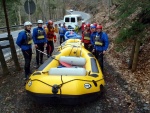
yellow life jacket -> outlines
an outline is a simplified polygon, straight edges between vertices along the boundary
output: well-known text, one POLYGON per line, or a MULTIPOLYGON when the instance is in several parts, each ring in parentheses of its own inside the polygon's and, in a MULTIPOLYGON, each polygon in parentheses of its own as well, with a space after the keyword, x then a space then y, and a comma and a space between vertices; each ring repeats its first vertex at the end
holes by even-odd
POLYGON ((39 30, 38 28, 38 35, 37 39, 44 39, 44 30, 39 30))
POLYGON ((84 39, 86 40, 90 40, 90 32, 84 32, 84 39))
POLYGON ((96 36, 95 39, 95 45, 99 46, 103 46, 104 42, 103 44, 103 41, 102 41, 100 36, 96 36))
POLYGON ((26 39, 24 44, 28 44, 28 45, 32 44, 32 40, 33 42, 31 33, 29 33, 26 31, 25 30, 27 38, 28 39, 26 39))

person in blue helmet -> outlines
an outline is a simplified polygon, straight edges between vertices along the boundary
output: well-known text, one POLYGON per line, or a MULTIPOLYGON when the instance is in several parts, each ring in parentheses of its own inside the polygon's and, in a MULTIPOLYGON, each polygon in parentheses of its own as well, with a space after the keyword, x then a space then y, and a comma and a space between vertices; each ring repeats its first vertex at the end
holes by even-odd
MULTIPOLYGON (((90 36, 90 40, 91 44, 89 46, 90 51, 92 51, 94 46, 95 40, 94 40, 96 36, 96 26, 92 24, 90 27, 91 35, 90 36)), ((94 56, 95 54, 94 50, 93 52, 92 52, 94 56)))
POLYGON ((25 78, 24 78, 26 81, 31 73, 30 67, 30 63, 32 58, 32 36, 31 31, 32 23, 28 21, 27 20, 24 24, 25 29, 23 31, 19 32, 16 42, 16 43, 21 49, 24 57, 25 63, 24 68, 25 74, 25 78))
POLYGON ((43 22, 42 20, 38 20, 37 24, 38 22, 38 27, 34 28, 33 31, 33 37, 34 45, 36 49, 36 61, 37 65, 36 68, 38 68, 40 63, 41 65, 43 62, 43 53, 40 53, 39 50, 43 52, 44 51, 44 47, 48 46, 47 45, 47 43, 46 34, 44 28, 42 28, 43 22))
POLYGON ((109 44, 108 35, 104 32, 102 31, 102 27, 103 26, 99 25, 96 27, 97 33, 96 31, 96 36, 94 40, 95 40, 94 43, 93 52, 95 52, 95 57, 97 58, 102 70, 103 73, 103 56, 108 48, 109 44))

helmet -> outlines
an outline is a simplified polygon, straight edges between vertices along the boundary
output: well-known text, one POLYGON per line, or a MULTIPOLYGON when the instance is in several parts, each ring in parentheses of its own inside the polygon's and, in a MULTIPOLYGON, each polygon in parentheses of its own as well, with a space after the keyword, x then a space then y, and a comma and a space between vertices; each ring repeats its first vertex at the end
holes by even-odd
POLYGON ((61 27, 63 27, 63 24, 61 24, 61 27))
POLYGON ((86 23, 86 27, 90 27, 90 26, 89 22, 87 25, 86 23))
POLYGON ((99 29, 102 29, 102 25, 99 25, 95 28, 99 29))
POLYGON ((53 25, 53 21, 49 20, 48 23, 48 24, 53 25))
POLYGON ((94 26, 97 26, 97 23, 93 23, 94 26))
POLYGON ((43 24, 43 21, 42 20, 38 20, 37 24, 38 23, 39 24, 43 24))
POLYGON ((85 21, 82 21, 82 23, 85 23, 85 21))
POLYGON ((97 27, 93 25, 90 27, 92 29, 97 27))
POLYGON ((32 23, 28 21, 27 20, 24 24, 24 26, 32 25, 32 23))

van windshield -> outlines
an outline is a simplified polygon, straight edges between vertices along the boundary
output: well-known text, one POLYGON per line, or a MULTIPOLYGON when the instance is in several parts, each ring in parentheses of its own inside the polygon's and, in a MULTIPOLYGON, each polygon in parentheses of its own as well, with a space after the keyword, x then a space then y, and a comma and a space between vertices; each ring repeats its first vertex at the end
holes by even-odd
POLYGON ((65 20, 65 22, 69 22, 69 17, 66 17, 65 20))
POLYGON ((75 18, 73 17, 71 17, 71 22, 75 22, 75 18))

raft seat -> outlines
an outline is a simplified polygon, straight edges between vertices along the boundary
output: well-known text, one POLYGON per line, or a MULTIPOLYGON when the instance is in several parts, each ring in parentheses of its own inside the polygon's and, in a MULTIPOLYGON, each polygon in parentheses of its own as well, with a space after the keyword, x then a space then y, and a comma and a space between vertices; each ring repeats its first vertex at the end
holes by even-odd
POLYGON ((66 75, 73 76, 85 76, 86 75, 86 71, 85 68, 75 67, 71 67, 73 68, 51 68, 49 71, 49 75, 65 75, 68 76, 66 75))
POLYGON ((83 67, 85 65, 86 61, 86 59, 82 57, 68 56, 61 56, 59 60, 60 62, 64 62, 69 64, 73 66, 76 65, 74 66, 79 66, 83 67))

